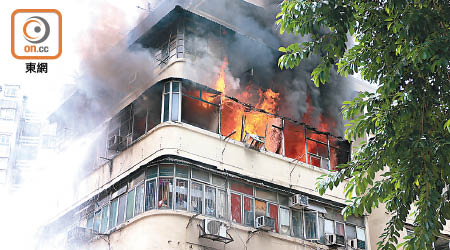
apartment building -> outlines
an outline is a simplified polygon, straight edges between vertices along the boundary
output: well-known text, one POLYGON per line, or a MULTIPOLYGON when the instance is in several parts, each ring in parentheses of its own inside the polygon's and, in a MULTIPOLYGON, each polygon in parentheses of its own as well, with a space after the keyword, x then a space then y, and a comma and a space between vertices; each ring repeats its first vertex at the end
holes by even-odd
MULTIPOLYGON (((369 249, 375 249, 376 239, 381 231, 375 219, 383 217, 381 213, 372 219, 373 227, 367 217, 344 217, 340 214, 346 203, 342 186, 321 196, 315 190, 316 179, 351 158, 351 145, 339 135, 337 121, 330 117, 313 115, 313 111, 306 109, 301 120, 289 116, 289 102, 282 100, 291 90, 271 88, 258 82, 288 81, 276 67, 277 50, 276 42, 250 28, 239 25, 242 13, 225 15, 218 1, 162 1, 130 34, 130 50, 138 46, 151 51, 155 58, 154 76, 144 88, 133 89, 112 108, 113 118, 102 117, 77 131, 85 116, 91 115, 87 109, 76 113, 76 118, 69 119, 65 114, 82 108, 85 98, 81 93, 75 93, 50 118, 58 125, 57 134, 67 139, 95 135, 96 140, 90 147, 89 156, 80 168, 82 173, 74 204, 54 219, 43 231, 42 249, 63 246, 68 249, 369 249), (240 89, 231 91, 225 86, 232 81, 230 74, 239 79, 240 89), (218 69, 213 67, 211 57, 220 61, 218 69), (251 51, 265 51, 259 56, 251 51), (264 64, 256 63, 263 60, 268 62, 264 64)), ((267 14, 266 9, 272 1, 229 1, 249 13, 267 14)), ((365 86, 362 82, 354 90, 364 90, 365 86)), ((308 96, 304 101, 314 107, 308 96)))

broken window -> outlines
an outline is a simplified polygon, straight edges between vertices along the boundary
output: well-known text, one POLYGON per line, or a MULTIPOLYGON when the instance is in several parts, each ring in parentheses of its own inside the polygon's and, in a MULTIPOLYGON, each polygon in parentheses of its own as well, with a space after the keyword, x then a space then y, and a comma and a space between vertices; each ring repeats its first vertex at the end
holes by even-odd
POLYGON ((112 201, 111 202, 110 206, 109 221, 109 229, 111 229, 115 227, 116 226, 117 216, 118 202, 118 198, 117 198, 112 201))
POLYGON ((216 216, 216 189, 212 187, 208 186, 205 186, 205 214, 211 216, 216 216))
POLYGON ((292 210, 292 218, 293 236, 303 239, 304 238, 303 223, 303 212, 300 210, 292 210))
POLYGON ((191 211, 195 213, 200 214, 203 212, 203 185, 199 183, 193 182, 191 184, 191 211))
POLYGON ((222 190, 218 190, 217 199, 217 217, 220 219, 225 219, 227 218, 226 214, 227 216, 227 195, 226 191, 222 190))
MULTIPOLYGON (((145 205, 145 210, 147 211, 155 208, 156 200, 156 180, 154 179, 152 180, 147 180, 146 183, 145 205)), ((153 168, 156 169, 158 168, 153 168)))
POLYGON ((236 102, 229 99, 225 98, 223 103, 222 103, 220 116, 221 115, 220 122, 221 120, 220 127, 220 134, 222 135, 241 142, 242 125, 243 121, 244 107, 236 102))
POLYGON ((254 199, 249 197, 243 196, 244 210, 244 223, 245 225, 253 227, 254 225, 254 199))
POLYGON ((129 142, 131 143, 132 121, 132 106, 131 104, 123 109, 110 120, 108 130, 108 149, 118 151, 116 150, 121 150, 126 147, 129 142))
POLYGON ((168 209, 172 208, 172 204, 173 186, 173 178, 159 178, 159 182, 158 201, 158 208, 163 209, 168 209))
POLYGON ((305 127, 300 124, 296 124, 290 121, 285 120, 284 140, 285 144, 285 155, 290 158, 296 159, 302 162, 306 162, 305 147, 305 127))
POLYGON ((280 233, 288 235, 290 234, 290 210, 286 208, 280 207, 280 233))
POLYGON ((171 121, 180 121, 181 119, 181 114, 180 109, 181 111, 180 90, 180 82, 172 81, 164 83, 163 100, 163 104, 162 116, 161 118, 162 122, 171 121))
POLYGON ((125 193, 124 195, 120 196, 119 199, 118 211, 117 220, 117 225, 119 225, 124 221, 125 215, 126 206, 127 196, 125 193))
POLYGON ((316 211, 304 211, 305 238, 309 240, 317 240, 319 239, 318 230, 318 212, 316 211))
POLYGON ((135 201, 134 216, 135 216, 143 212, 144 206, 144 185, 143 183, 136 187, 136 196, 135 201))
POLYGON ((241 196, 237 194, 231 193, 231 205, 232 221, 236 223, 240 223, 242 222, 241 218, 241 196))
POLYGON ((200 87, 191 83, 183 83, 182 111, 182 122, 187 123, 200 128, 211 131, 211 132, 218 133, 219 111, 220 93, 214 90, 204 87, 200 87))
POLYGON ((328 148, 329 150, 328 143, 329 145, 328 139, 328 135, 316 132, 311 129, 306 129, 307 151, 307 163, 314 166, 325 169, 329 169, 329 155, 328 148))
MULTIPOLYGON (((176 181, 176 209, 185 210, 187 210, 188 202, 188 180, 178 179, 176 181)), ((177 169, 178 171, 178 166, 177 169)))
POLYGON ((131 219, 134 215, 134 209, 135 193, 135 189, 129 191, 127 195, 127 199, 126 214, 126 220, 127 220, 131 219))

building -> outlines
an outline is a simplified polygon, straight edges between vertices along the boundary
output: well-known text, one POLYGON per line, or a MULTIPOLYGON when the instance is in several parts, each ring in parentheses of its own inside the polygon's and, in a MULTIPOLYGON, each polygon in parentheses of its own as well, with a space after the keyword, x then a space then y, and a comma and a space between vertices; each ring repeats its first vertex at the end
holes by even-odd
MULTIPOLYGON (((64 138, 61 145, 70 144, 70 139, 84 135, 96 137, 80 174, 80 183, 75 197, 76 203, 56 217, 43 231, 42 249, 64 246, 69 249, 352 249, 374 249, 379 232, 379 225, 369 223, 369 217, 349 217, 345 221, 340 212, 346 203, 342 186, 322 196, 315 192, 315 180, 352 156, 350 144, 332 132, 337 130, 336 121, 329 117, 313 116, 312 111, 305 110, 301 122, 283 114, 282 95, 284 90, 274 90, 251 83, 291 79, 276 69, 277 48, 265 34, 242 25, 242 12, 224 16, 221 1, 162 1, 149 16, 131 32, 130 50, 137 45, 154 53, 157 63, 153 70, 154 76, 144 87, 131 90, 111 108, 112 118, 96 114, 85 106, 86 98, 82 93, 75 93, 50 117, 58 126, 57 134, 64 138), (230 91, 226 86, 231 80, 226 68, 243 84, 237 91, 230 91), (212 58, 220 61, 218 71, 214 71, 212 58), (73 113, 77 116, 71 118, 65 113, 73 113)), ((236 1, 231 2, 247 13, 264 13, 270 1, 236 1)), ((251 20, 264 22, 256 17, 251 20)))

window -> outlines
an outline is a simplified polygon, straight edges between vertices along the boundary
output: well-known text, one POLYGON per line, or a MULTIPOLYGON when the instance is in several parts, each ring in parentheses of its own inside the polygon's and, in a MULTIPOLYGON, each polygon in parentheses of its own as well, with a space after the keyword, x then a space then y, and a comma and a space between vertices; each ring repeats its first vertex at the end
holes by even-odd
POLYGON ((342 236, 345 236, 345 225, 344 223, 336 222, 335 227, 335 234, 342 236))
POLYGON ((173 179, 171 178, 160 178, 159 181, 158 202, 158 208, 165 209, 172 208, 172 204, 173 186, 173 179))
POLYGON ((127 197, 127 195, 121 195, 119 199, 118 211, 117 220, 117 225, 119 225, 124 221, 126 205, 127 197))
POLYGON ((275 221, 275 229, 274 231, 278 233, 279 232, 278 227, 278 206, 274 204, 269 204, 269 217, 273 218, 275 221))
POLYGON ((203 185, 195 182, 192 182, 191 185, 191 211, 195 213, 201 214, 203 211, 203 185))
POLYGON ((356 228, 355 226, 346 224, 345 227, 345 233, 348 239, 356 239, 357 235, 356 234, 356 228))
POLYGON ((213 184, 220 187, 225 188, 226 184, 226 182, 225 178, 220 177, 215 175, 213 175, 212 178, 212 184, 213 184))
POLYGON ((305 228, 305 238, 309 240, 318 240, 318 212, 316 211, 306 211, 304 212, 305 228))
POLYGON ((100 233, 105 233, 107 230, 108 226, 108 222, 109 206, 106 206, 102 208, 101 212, 102 216, 100 228, 100 233))
POLYGON ((324 219, 324 234, 334 234, 335 232, 334 225, 334 221, 326 219, 324 219))
POLYGON ((181 119, 181 112, 179 112, 181 108, 180 93, 180 82, 166 82, 164 85, 163 97, 162 116, 161 118, 162 122, 171 121, 180 121, 181 119))
POLYGON ((171 164, 162 164, 161 166, 160 164, 159 171, 159 175, 162 176, 173 176, 174 166, 171 164))
POLYGON ((209 182, 209 173, 207 173, 207 172, 196 169, 192 169, 192 178, 195 179, 200 180, 206 182, 210 183, 209 182))
POLYGON ((185 179, 189 178, 189 168, 185 166, 181 165, 177 165, 176 168, 176 177, 187 178, 185 179))
POLYGON ((267 210, 266 206, 266 202, 265 201, 255 200, 255 216, 258 217, 262 216, 266 216, 267 210))
POLYGON ((288 235, 290 234, 290 210, 286 208, 280 207, 280 233, 288 235))
POLYGON ((9 145, 10 141, 10 136, 8 135, 0 135, 0 144, 3 145, 9 145))
POLYGON ((144 184, 140 184, 140 185, 136 187, 136 196, 135 201, 134 216, 135 216, 143 212, 144 206, 144 184))
POLYGON ((252 196, 253 196, 253 187, 249 185, 244 184, 239 182, 233 181, 231 181, 230 184, 231 191, 232 190, 242 193, 252 196))
POLYGON ((91 229, 92 229, 93 225, 94 217, 94 213, 92 213, 88 215, 87 220, 86 228, 91 229))
POLYGON ((156 200, 156 181, 154 178, 153 180, 149 180, 146 182, 146 186, 145 205, 145 210, 147 211, 155 208, 156 200))
POLYGON ((242 222, 241 217, 241 196, 237 194, 232 193, 231 196, 231 205, 232 221, 236 223, 240 223, 242 222))
POLYGON ((276 202, 277 200, 277 195, 276 193, 261 189, 257 188, 255 190, 255 195, 256 197, 261 199, 268 200, 276 202))
POLYGON ((244 196, 244 224, 248 226, 254 227, 254 199, 244 196))
POLYGON ((223 190, 218 190, 217 201, 217 217, 220 219, 226 219, 227 217, 227 207, 226 203, 227 201, 226 196, 227 198, 227 193, 223 190))
POLYGON ((147 179, 149 179, 154 178, 158 176, 158 167, 156 166, 150 166, 152 167, 148 168, 146 174, 147 172, 147 179))
POLYGON ((126 215, 126 220, 131 219, 133 216, 134 209, 135 193, 135 189, 129 191, 127 195, 126 215))
POLYGON ((211 216, 216 216, 216 189, 212 187, 206 186, 205 189, 205 214, 211 216))
POLYGON ((117 217, 118 199, 119 198, 117 198, 113 200, 110 205, 109 222, 109 229, 111 229, 115 227, 116 225, 117 217))
POLYGON ((2 119, 9 120, 13 120, 15 119, 16 111, 15 109, 5 108, 1 108, 0 111, 0 118, 2 119))
POLYGON ((357 242, 357 248, 360 249, 366 249, 365 242, 366 238, 365 237, 365 230, 363 228, 357 227, 356 226, 357 242))
POLYGON ((17 88, 15 87, 6 87, 5 90, 4 95, 7 97, 16 97, 17 93, 17 88))
POLYGON ((101 221, 101 212, 100 210, 96 212, 94 218, 93 229, 95 232, 99 232, 101 221))
POLYGON ((303 239, 304 238, 303 227, 303 215, 302 211, 293 210, 292 213, 293 234, 293 236, 303 239))
POLYGON ((187 210, 188 200, 188 180, 178 179, 176 181, 176 209, 185 210, 187 210))

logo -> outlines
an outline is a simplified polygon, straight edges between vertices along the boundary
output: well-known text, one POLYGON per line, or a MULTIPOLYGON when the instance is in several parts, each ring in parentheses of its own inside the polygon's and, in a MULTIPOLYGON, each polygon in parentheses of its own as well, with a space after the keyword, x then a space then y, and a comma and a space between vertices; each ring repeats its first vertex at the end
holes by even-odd
POLYGON ((62 49, 62 17, 60 11, 53 9, 18 9, 13 12, 11 16, 11 51, 13 56, 17 59, 56 59, 61 55, 62 49))

